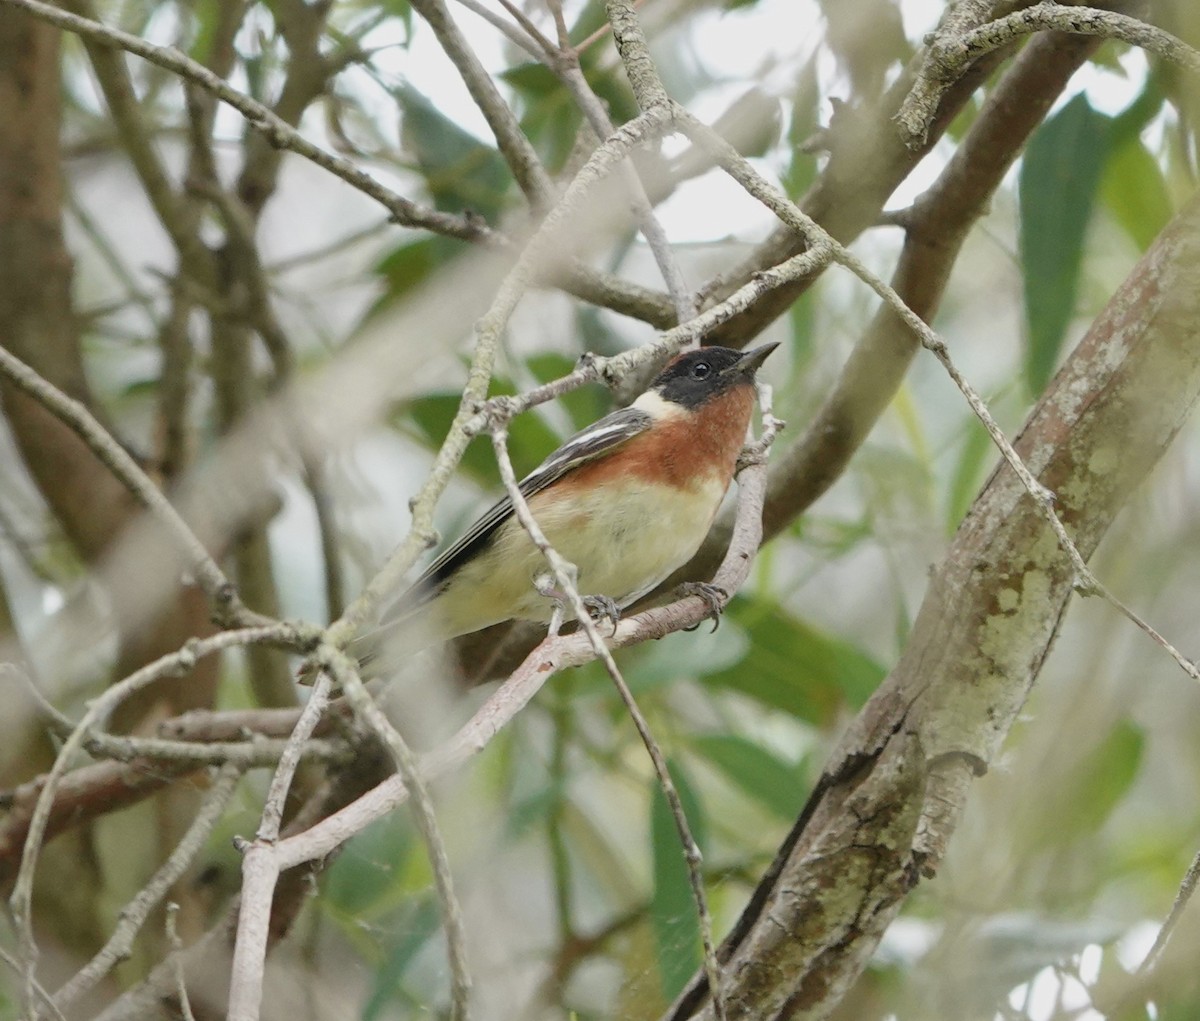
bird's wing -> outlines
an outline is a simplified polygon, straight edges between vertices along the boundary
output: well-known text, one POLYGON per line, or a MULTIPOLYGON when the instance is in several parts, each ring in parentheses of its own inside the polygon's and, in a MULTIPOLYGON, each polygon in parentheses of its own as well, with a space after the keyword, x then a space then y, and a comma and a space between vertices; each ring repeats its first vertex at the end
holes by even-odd
MULTIPOLYGON (((645 431, 652 423, 652 417, 642 410, 627 407, 607 415, 570 438, 518 484, 519 491, 527 499, 542 491, 578 466, 610 452, 645 431)), ((436 594, 457 569, 488 543, 513 513, 512 499, 506 495, 474 522, 467 532, 438 556, 389 611, 382 622, 386 624, 405 616, 436 594)))

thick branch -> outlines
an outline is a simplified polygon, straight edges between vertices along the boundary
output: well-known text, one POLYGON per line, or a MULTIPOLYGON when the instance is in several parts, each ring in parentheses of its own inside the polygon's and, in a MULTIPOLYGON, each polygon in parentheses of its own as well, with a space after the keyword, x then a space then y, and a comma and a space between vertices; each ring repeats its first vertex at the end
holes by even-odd
MULTIPOLYGON (((918 874, 934 872, 961 813, 971 782, 995 758, 1042 665, 1075 582, 1076 570, 1046 522, 1045 512, 1007 465, 995 472, 933 577, 903 658, 851 728, 825 770, 799 821, 723 949, 728 972, 738 977, 728 996, 731 1018, 826 1017, 866 961, 918 874), (873 864, 867 870, 827 851, 846 836, 853 819, 855 845, 873 864), (827 904, 830 889, 840 890, 839 924, 812 930, 806 920, 827 904), (896 839, 906 833, 914 809, 919 817, 912 840, 896 839)), ((1033 412, 1016 446, 1042 484, 1057 493, 1061 513, 1082 553, 1091 555, 1113 518, 1177 432, 1200 392, 1200 204, 1194 201, 1160 238, 1114 297, 1033 412)), ((708 1016, 703 979, 699 977, 667 1015, 673 1020, 708 1016)))

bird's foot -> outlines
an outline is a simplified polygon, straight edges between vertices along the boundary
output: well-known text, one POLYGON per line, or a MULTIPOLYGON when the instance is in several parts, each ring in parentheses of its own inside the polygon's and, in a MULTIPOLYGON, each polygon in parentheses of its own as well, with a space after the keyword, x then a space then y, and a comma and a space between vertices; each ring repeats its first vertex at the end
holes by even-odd
MULTIPOLYGON (((549 631, 551 635, 557 634, 569 606, 568 596, 559 589, 553 577, 548 572, 537 576, 534 580, 535 589, 554 603, 554 609, 551 619, 549 631)), ((580 598, 595 623, 610 620, 614 634, 622 616, 620 606, 612 598, 602 595, 588 595, 580 598)))
POLYGON ((720 622, 720 616, 730 598, 730 594, 722 587, 706 582, 684 582, 677 587, 676 592, 680 597, 695 596, 701 598, 708 608, 708 612, 700 622, 685 630, 692 631, 699 627, 703 620, 711 619, 713 623, 713 628, 711 633, 716 631, 720 622))
POLYGON ((620 607, 611 597, 600 595, 591 595, 582 597, 582 601, 597 624, 605 620, 611 621, 612 632, 615 633, 622 616, 620 607))

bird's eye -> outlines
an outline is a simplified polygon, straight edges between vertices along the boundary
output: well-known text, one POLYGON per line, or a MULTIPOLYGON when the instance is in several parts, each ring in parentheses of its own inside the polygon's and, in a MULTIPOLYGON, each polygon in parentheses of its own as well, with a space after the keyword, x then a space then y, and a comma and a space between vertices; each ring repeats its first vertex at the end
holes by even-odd
POLYGON ((706 362, 698 362, 692 368, 690 373, 692 378, 698 380, 704 379, 710 374, 711 366, 706 362))

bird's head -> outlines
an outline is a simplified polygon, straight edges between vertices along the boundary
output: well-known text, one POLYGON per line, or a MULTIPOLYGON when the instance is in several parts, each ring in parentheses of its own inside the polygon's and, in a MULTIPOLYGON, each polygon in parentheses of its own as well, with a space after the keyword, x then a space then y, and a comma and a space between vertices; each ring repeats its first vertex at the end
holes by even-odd
POLYGON ((767 357, 778 347, 778 343, 769 343, 745 352, 718 346, 704 347, 682 353, 672 360, 652 382, 648 392, 669 403, 691 412, 735 388, 753 386, 756 371, 767 357))

